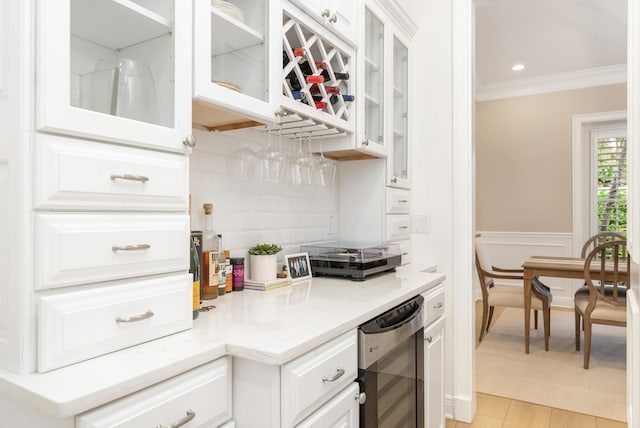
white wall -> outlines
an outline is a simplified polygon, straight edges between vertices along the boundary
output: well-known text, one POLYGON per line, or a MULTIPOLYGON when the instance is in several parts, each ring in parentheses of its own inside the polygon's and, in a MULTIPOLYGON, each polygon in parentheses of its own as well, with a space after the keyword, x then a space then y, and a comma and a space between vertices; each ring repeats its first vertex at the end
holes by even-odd
MULTIPOLYGON (((338 211, 339 207, 337 179, 335 185, 328 187, 313 185, 296 186, 286 183, 269 184, 255 178, 244 181, 234 174, 232 159, 234 153, 246 145, 258 151, 266 147, 264 133, 256 128, 222 133, 212 133, 193 129, 198 142, 191 156, 190 189, 192 196, 192 230, 202 229, 204 220, 203 203, 208 202, 214 204, 213 213, 214 230, 223 235, 223 246, 231 251, 232 257, 247 257, 246 249, 258 243, 277 243, 284 248, 278 255, 280 260, 287 254, 299 252, 300 244, 329 240, 339 233, 338 211), (334 222, 336 234, 329 235, 327 226, 330 221, 334 222)), ((282 148, 290 154, 294 150, 293 141, 283 139, 282 148)))
POLYGON ((412 184, 412 214, 428 213, 431 219, 430 234, 413 234, 412 261, 422 265, 435 265, 447 276, 446 291, 445 410, 447 417, 470 422, 475 411, 473 368, 474 357, 472 287, 473 266, 472 261, 473 201, 472 135, 471 70, 473 64, 471 56, 472 1, 426 0, 411 0, 403 3, 419 29, 412 42, 410 78, 413 86, 411 104, 412 118, 411 174, 412 184), (463 47, 454 58, 455 46, 463 47), (454 32, 454 22, 458 22, 460 31, 454 32), (453 105, 457 98, 459 105, 453 105))

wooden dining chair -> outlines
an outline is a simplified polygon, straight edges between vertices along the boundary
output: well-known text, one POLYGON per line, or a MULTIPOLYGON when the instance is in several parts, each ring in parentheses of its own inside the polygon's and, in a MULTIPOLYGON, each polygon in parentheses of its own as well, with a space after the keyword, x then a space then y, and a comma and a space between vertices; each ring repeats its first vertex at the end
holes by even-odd
MULTIPOLYGON (((506 269, 497 267, 491 264, 481 234, 477 234, 475 242, 476 254, 475 260, 481 288, 483 301, 483 307, 482 326, 479 341, 481 341, 491 324, 495 306, 524 308, 524 292, 522 286, 499 285, 495 284, 494 279, 513 279, 523 281, 523 269, 506 269)), ((536 277, 532 279, 531 307, 534 311, 534 328, 537 329, 538 319, 538 310, 542 310, 543 314, 545 345, 547 351, 550 332, 550 307, 552 296, 549 288, 536 277)))
MULTIPOLYGON (((590 237, 582 246, 580 257, 584 259, 595 248, 599 245, 614 240, 622 240, 626 239, 625 235, 617 232, 600 232, 590 237)), ((589 288, 586 282, 574 292, 574 299, 589 299, 589 288)), ((576 328, 578 328, 582 320, 582 318, 578 310, 574 309, 575 315, 576 328)), ((611 293, 612 289, 605 283, 605 293, 611 293)), ((584 331, 584 326, 581 327, 584 331)))
POLYGON ((586 256, 584 264, 584 271, 585 279, 589 292, 588 299, 581 295, 575 295, 574 302, 576 317, 575 332, 576 350, 580 350, 580 334, 579 317, 583 318, 584 340, 584 368, 588 370, 589 364, 592 336, 592 324, 602 324, 618 326, 626 326, 626 291, 628 287, 629 258, 627 253, 626 240, 615 239, 601 244, 592 249, 586 256))

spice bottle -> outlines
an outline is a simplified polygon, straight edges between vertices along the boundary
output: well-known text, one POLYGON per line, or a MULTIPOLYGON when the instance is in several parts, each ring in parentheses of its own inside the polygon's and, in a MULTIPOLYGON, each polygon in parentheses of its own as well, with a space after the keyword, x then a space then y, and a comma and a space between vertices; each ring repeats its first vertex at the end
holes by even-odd
POLYGON ((227 261, 224 253, 222 247, 222 234, 217 234, 218 239, 217 262, 217 277, 218 295, 220 296, 226 294, 226 265, 227 261))
POLYGON ((242 291, 244 288, 244 258, 241 257, 237 258, 231 258, 230 261, 233 267, 232 278, 232 283, 233 291, 242 291))

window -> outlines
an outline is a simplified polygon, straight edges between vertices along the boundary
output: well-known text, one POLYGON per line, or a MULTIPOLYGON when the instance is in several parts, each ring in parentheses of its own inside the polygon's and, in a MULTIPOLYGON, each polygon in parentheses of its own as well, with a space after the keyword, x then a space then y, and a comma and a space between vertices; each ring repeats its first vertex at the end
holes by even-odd
POLYGON ((626 156, 627 152, 626 127, 599 127, 592 130, 591 134, 592 146, 592 160, 591 177, 592 189, 591 230, 593 234, 604 231, 626 233, 627 229, 627 165, 626 156))

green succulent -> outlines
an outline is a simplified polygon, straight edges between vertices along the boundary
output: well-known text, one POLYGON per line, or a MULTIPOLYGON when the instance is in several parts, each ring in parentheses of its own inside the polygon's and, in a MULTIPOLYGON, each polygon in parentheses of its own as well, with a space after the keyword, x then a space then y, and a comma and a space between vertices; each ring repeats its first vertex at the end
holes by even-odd
POLYGON ((258 244, 248 249, 248 253, 252 255, 272 255, 278 253, 283 248, 275 244, 258 244))

